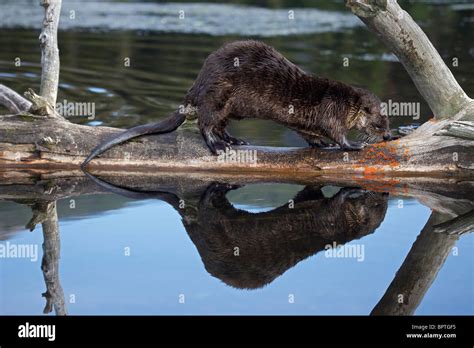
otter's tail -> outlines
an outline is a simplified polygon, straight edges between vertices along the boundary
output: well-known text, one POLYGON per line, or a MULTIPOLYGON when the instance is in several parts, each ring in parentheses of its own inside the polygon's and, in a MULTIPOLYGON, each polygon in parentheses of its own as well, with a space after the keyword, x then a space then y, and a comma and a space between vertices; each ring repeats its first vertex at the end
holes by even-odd
POLYGON ((89 162, 97 156, 101 154, 117 144, 120 144, 130 139, 149 134, 162 134, 171 132, 175 130, 185 121, 186 117, 184 113, 175 112, 173 115, 160 122, 142 125, 131 128, 107 140, 96 146, 82 164, 81 167, 85 168, 89 162))

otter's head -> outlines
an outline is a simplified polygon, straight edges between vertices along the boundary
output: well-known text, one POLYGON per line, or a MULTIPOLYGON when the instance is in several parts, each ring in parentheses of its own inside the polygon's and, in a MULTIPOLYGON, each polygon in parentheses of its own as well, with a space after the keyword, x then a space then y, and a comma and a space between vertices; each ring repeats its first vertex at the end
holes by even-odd
POLYGON ((359 98, 359 110, 356 116, 355 128, 373 136, 381 137, 385 140, 390 140, 391 136, 388 117, 387 115, 382 114, 381 106, 382 102, 376 95, 366 89, 356 88, 359 98))
POLYGON ((383 193, 370 191, 360 188, 342 188, 337 195, 339 199, 335 202, 342 215, 339 220, 341 224, 339 228, 344 232, 343 236, 349 240, 362 237, 375 231, 385 218, 388 205, 388 193, 383 193))

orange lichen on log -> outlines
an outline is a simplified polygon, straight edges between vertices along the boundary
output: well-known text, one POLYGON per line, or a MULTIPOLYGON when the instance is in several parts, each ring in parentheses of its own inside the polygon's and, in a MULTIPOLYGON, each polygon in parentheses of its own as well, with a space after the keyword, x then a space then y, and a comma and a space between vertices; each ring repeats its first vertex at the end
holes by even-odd
POLYGON ((372 144, 367 148, 363 157, 359 159, 355 166, 357 168, 361 168, 365 176, 376 175, 374 174, 383 173, 385 167, 395 168, 400 166, 401 162, 406 161, 410 156, 408 148, 402 147, 400 152, 399 140, 394 140, 396 141, 372 144))
POLYGON ((364 166, 364 176, 368 177, 376 175, 379 171, 377 168, 373 167, 366 166, 365 168, 364 166))

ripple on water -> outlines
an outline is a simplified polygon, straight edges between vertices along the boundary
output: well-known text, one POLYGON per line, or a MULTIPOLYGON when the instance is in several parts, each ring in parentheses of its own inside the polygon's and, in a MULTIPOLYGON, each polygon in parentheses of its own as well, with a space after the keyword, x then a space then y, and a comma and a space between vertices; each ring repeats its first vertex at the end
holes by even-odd
POLYGON ((0 78, 14 78, 18 75, 14 73, 10 73, 0 72, 0 78))
MULTIPOLYGON (((336 31, 361 25, 360 21, 352 14, 308 8, 303 9, 293 8, 294 19, 290 18, 289 9, 271 9, 252 6, 221 4, 166 3, 162 4, 131 2, 124 3, 118 2, 100 2, 96 1, 88 2, 72 0, 63 3, 60 30, 82 29, 93 30, 140 30, 173 33, 205 34, 217 36, 232 35, 255 36, 267 37, 284 35, 318 33, 332 31, 336 31), (71 10, 76 11, 76 19, 70 19, 68 15, 71 10)), ((0 27, 9 28, 36 28, 44 15, 35 7, 20 0, 0 4, 0 13, 15 13, 15 16, 0 16, 0 27)))
POLYGON ((101 121, 90 121, 92 122, 88 122, 87 125, 94 126, 99 126, 103 124, 103 122, 101 121))
POLYGON ((86 89, 91 92, 94 93, 100 94, 104 94, 108 93, 107 89, 102 88, 98 87, 87 87, 86 89))

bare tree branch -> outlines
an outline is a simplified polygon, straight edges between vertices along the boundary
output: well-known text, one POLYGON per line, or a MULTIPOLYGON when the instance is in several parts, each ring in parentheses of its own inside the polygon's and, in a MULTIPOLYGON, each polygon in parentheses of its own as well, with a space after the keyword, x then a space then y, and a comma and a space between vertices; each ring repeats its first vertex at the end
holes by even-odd
POLYGON ((45 15, 43 23, 43 28, 39 38, 42 55, 41 58, 42 69, 40 95, 46 99, 53 107, 56 103, 59 79, 60 63, 57 36, 57 32, 61 8, 62 0, 42 0, 41 3, 45 10, 45 15))
POLYGON ((4 85, 0 84, 0 104, 4 106, 12 113, 18 113, 29 110, 31 106, 31 103, 16 92, 9 88, 4 85))
MULTIPOLYGON (((417 88, 429 105, 436 119, 452 118, 463 109, 474 104, 473 100, 466 95, 426 35, 406 11, 399 6, 396 0, 347 0, 347 7, 363 21, 400 60, 414 82, 417 88)), ((474 121, 474 113, 472 109, 469 114, 465 115, 464 119, 474 121)))

